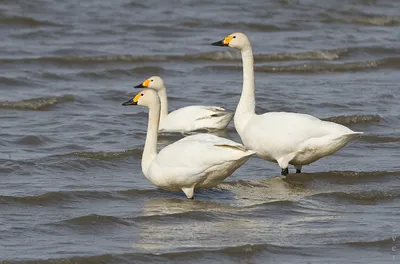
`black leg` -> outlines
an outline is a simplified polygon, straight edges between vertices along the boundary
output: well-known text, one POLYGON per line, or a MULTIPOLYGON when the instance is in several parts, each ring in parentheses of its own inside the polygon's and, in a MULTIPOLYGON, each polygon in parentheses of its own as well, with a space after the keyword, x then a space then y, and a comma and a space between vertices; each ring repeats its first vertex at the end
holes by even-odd
POLYGON ((296 169, 296 173, 301 173, 301 169, 296 169))
POLYGON ((288 167, 284 169, 281 169, 281 175, 287 175, 289 172, 288 167))

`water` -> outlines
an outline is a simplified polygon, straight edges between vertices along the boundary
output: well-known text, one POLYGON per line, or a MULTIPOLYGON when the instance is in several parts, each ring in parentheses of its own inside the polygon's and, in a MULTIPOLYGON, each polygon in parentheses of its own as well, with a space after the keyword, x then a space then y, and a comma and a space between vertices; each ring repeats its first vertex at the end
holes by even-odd
MULTIPOLYGON (((400 4, 397 0, 377 1, 370 0, 336 1, 296 0, 256 1, 144 1, 140 3, 130 0, 102 1, 1 0, 0 5, 0 182, 0 261, 7 263, 215 263, 398 263, 400 259, 400 164, 399 47, 400 33, 400 4), (237 31, 243 31, 249 36, 255 53, 257 112, 284 110, 305 113, 346 125, 366 134, 334 155, 303 168, 303 174, 281 177, 278 166, 254 157, 218 187, 197 192, 195 201, 186 200, 183 193, 164 192, 151 185, 141 173, 140 163, 147 125, 147 110, 141 107, 122 107, 121 103, 138 93, 132 87, 152 75, 160 75, 165 79, 172 109, 192 104, 219 105, 233 111, 238 101, 242 83, 240 55, 234 50, 214 47, 209 44, 237 31)), ((160 136, 160 148, 183 137, 177 133, 160 136)), ((240 141, 232 123, 221 135, 240 141)))

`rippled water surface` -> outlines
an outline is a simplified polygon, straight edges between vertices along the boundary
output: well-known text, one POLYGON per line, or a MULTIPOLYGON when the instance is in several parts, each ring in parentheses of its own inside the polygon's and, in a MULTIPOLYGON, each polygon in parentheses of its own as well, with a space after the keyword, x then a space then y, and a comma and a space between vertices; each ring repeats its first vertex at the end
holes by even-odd
MULTIPOLYGON (((11 263, 325 263, 399 263, 400 259, 400 122, 400 2, 395 0, 319 1, 315 0, 227 1, 136 1, 128 0, 102 1, 0 0, 0 262, 11 263), (250 37, 255 55, 257 111, 291 111, 305 113, 342 124, 366 134, 335 154, 303 168, 304 173, 281 176, 277 165, 254 157, 216 188, 197 191, 195 201, 186 200, 183 194, 161 191, 148 182, 141 173, 140 163, 147 125, 147 110, 141 107, 122 107, 121 103, 131 98, 137 91, 132 87, 152 75, 162 75, 167 85, 171 109, 193 104, 220 105, 234 112, 241 91, 242 77, 241 59, 238 51, 209 45, 236 31, 242 31, 250 37)), ((163 134, 160 138, 160 148, 183 137, 179 134, 163 134)), ((240 141, 232 123, 219 135, 240 141)))

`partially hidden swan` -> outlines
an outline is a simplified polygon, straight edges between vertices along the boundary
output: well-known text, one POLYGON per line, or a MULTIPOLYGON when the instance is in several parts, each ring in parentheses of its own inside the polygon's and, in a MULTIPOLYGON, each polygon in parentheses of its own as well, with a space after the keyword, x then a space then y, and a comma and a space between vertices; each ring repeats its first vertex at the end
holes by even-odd
POLYGON ((198 134, 186 137, 167 146, 157 153, 157 148, 158 130, 160 114, 160 101, 156 92, 152 89, 144 89, 132 99, 122 104, 123 106, 132 105, 141 105, 149 108, 149 115, 147 134, 141 162, 142 171, 146 178, 156 186, 162 189, 175 192, 179 191, 183 191, 188 198, 193 199, 195 188, 208 188, 213 187, 221 182, 247 161, 254 151, 248 150, 242 145, 233 141, 210 134, 198 134))
POLYGON ((215 46, 226 46, 240 50, 242 58, 243 68, 243 84, 241 96, 235 113, 234 120, 235 127, 242 140, 243 144, 248 148, 257 152, 257 155, 266 160, 278 163, 281 169, 281 175, 289 174, 288 165, 293 164, 297 173, 301 173, 302 166, 307 165, 324 157, 334 153, 343 147, 352 139, 364 132, 355 132, 342 125, 331 122, 321 120, 310 115, 286 112, 270 112, 259 115, 255 113, 255 97, 253 56, 251 44, 246 35, 242 33, 234 33, 219 41, 211 44, 215 46))
POLYGON ((184 107, 168 113, 168 102, 166 90, 163 79, 158 76, 152 76, 144 81, 140 84, 135 86, 135 88, 151 88, 157 91, 159 97, 161 102, 161 109, 159 130, 163 132, 187 132, 201 129, 214 130, 218 130, 226 128, 226 127, 233 118, 233 113, 227 112, 224 108, 216 106, 209 106, 195 105, 184 107))

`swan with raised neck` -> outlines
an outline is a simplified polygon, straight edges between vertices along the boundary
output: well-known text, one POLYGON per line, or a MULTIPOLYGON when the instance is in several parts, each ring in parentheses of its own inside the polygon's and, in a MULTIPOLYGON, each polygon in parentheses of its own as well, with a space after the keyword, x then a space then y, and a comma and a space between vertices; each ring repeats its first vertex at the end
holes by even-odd
POLYGON ((222 40, 211 44, 215 46, 225 46, 237 49, 241 52, 243 67, 243 84, 241 96, 235 114, 234 119, 235 127, 245 146, 257 152, 257 155, 266 160, 278 163, 281 168, 281 174, 284 175, 288 174, 288 165, 291 164, 295 166, 297 173, 300 173, 303 165, 307 165, 323 157, 331 155, 346 145, 352 139, 363 133, 361 132, 355 132, 344 126, 332 122, 324 121, 312 116, 298 113, 282 112, 269 112, 258 116, 255 111, 254 64, 251 44, 247 36, 243 33, 237 32, 229 35, 222 40))

